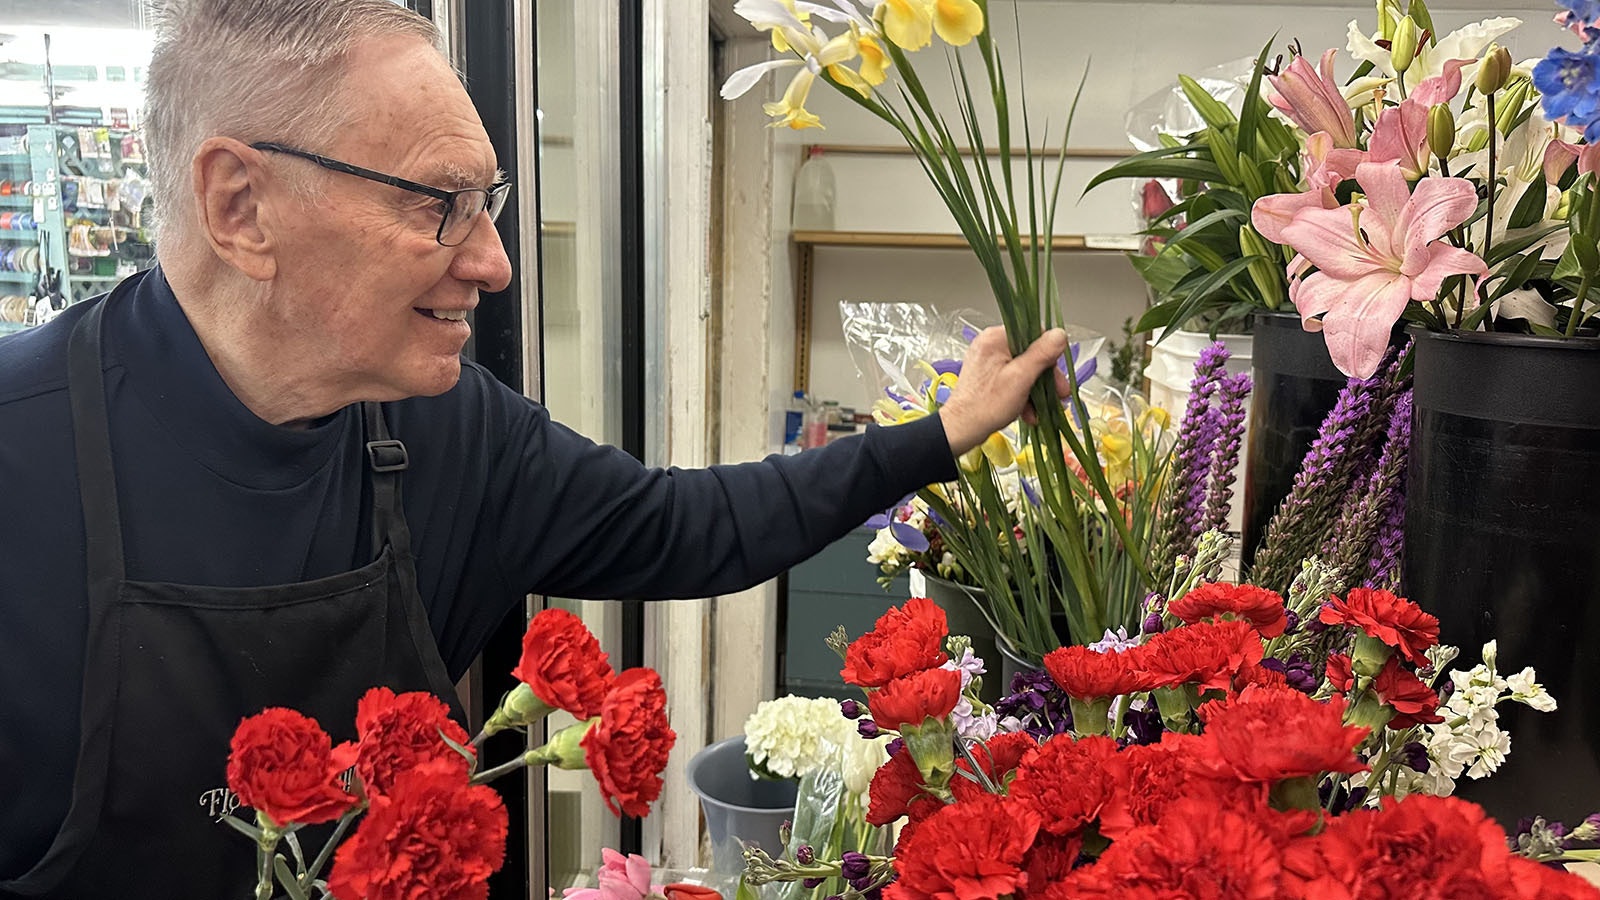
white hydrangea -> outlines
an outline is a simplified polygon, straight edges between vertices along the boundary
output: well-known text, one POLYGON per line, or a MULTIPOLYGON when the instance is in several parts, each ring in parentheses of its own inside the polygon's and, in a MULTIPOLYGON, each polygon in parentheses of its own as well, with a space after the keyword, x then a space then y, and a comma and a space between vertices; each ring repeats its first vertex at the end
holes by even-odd
POLYGON ((842 749, 859 740, 854 723, 844 717, 837 699, 786 696, 762 702, 744 725, 746 748, 752 762, 773 775, 786 778, 801 777, 824 766, 837 765, 842 749))

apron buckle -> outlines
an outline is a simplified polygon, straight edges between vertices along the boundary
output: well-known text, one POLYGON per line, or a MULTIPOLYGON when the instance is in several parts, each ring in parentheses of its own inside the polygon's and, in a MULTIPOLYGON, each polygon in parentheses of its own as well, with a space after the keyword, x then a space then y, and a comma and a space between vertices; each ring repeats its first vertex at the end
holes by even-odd
POLYGON ((368 441, 366 446, 372 471, 380 473, 402 471, 408 467, 409 461, 405 446, 400 440, 391 440, 368 441))

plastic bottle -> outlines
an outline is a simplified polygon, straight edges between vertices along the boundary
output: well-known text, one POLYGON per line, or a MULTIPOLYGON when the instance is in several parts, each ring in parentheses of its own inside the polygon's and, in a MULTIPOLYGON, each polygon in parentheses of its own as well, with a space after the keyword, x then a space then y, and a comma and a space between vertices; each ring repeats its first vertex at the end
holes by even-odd
POLYGON ((813 146, 797 174, 794 191, 792 225, 795 230, 833 230, 835 226, 835 178, 831 167, 824 157, 822 148, 813 146))
POLYGON ((806 413, 806 398, 804 392, 798 390, 793 393, 791 401, 785 409, 785 416, 782 451, 784 455, 794 455, 802 450, 802 434, 806 413))
POLYGON ((824 404, 818 402, 813 398, 808 398, 802 435, 801 446, 807 449, 823 446, 827 443, 827 432, 828 422, 826 408, 824 404))

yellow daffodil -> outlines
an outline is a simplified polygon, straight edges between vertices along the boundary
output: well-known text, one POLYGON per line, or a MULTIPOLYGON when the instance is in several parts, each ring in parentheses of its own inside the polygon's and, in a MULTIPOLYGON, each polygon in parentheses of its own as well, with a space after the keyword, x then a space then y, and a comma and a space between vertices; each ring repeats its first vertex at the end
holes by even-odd
POLYGON ((934 29, 933 20, 933 0, 882 0, 874 12, 874 18, 882 23, 884 35, 897 46, 906 51, 916 51, 931 44, 934 29))
POLYGON ((936 31, 941 39, 952 46, 964 46, 984 30, 984 16, 981 7, 973 0, 933 0, 933 23, 936 31))
POLYGON ((878 424, 887 426, 904 424, 925 417, 930 414, 927 409, 918 407, 907 408, 888 399, 876 401, 873 408, 873 417, 878 424))
POLYGON ((869 85, 876 86, 885 83, 887 70, 892 63, 884 49, 875 36, 858 32, 858 46, 861 57, 860 75, 869 85))
POLYGON ((1150 406, 1139 413, 1138 423, 1141 433, 1150 434, 1166 430, 1169 426, 1171 421, 1170 413, 1164 408, 1159 406, 1150 406))
POLYGON ((971 474, 980 470, 982 463, 985 459, 995 468, 1004 468, 1011 465, 1015 458, 1011 443, 1003 433, 997 432, 989 436, 982 444, 964 454, 958 461, 961 468, 971 474))

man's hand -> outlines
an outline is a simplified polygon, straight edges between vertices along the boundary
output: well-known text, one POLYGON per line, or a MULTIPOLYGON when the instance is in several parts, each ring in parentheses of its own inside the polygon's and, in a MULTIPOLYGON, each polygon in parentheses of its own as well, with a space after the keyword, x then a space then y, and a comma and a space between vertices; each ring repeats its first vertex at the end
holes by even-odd
MULTIPOLYGON (((961 372, 949 400, 938 410, 953 454, 959 456, 976 447, 992 434, 1021 417, 1032 424, 1035 415, 1028 400, 1028 391, 1043 372, 1052 368, 1067 349, 1068 337, 1061 328, 1047 331, 1018 357, 1011 358, 1004 328, 991 327, 976 335, 964 357, 961 372)), ((1069 387, 1065 374, 1056 369, 1056 388, 1064 397, 1069 387)))

